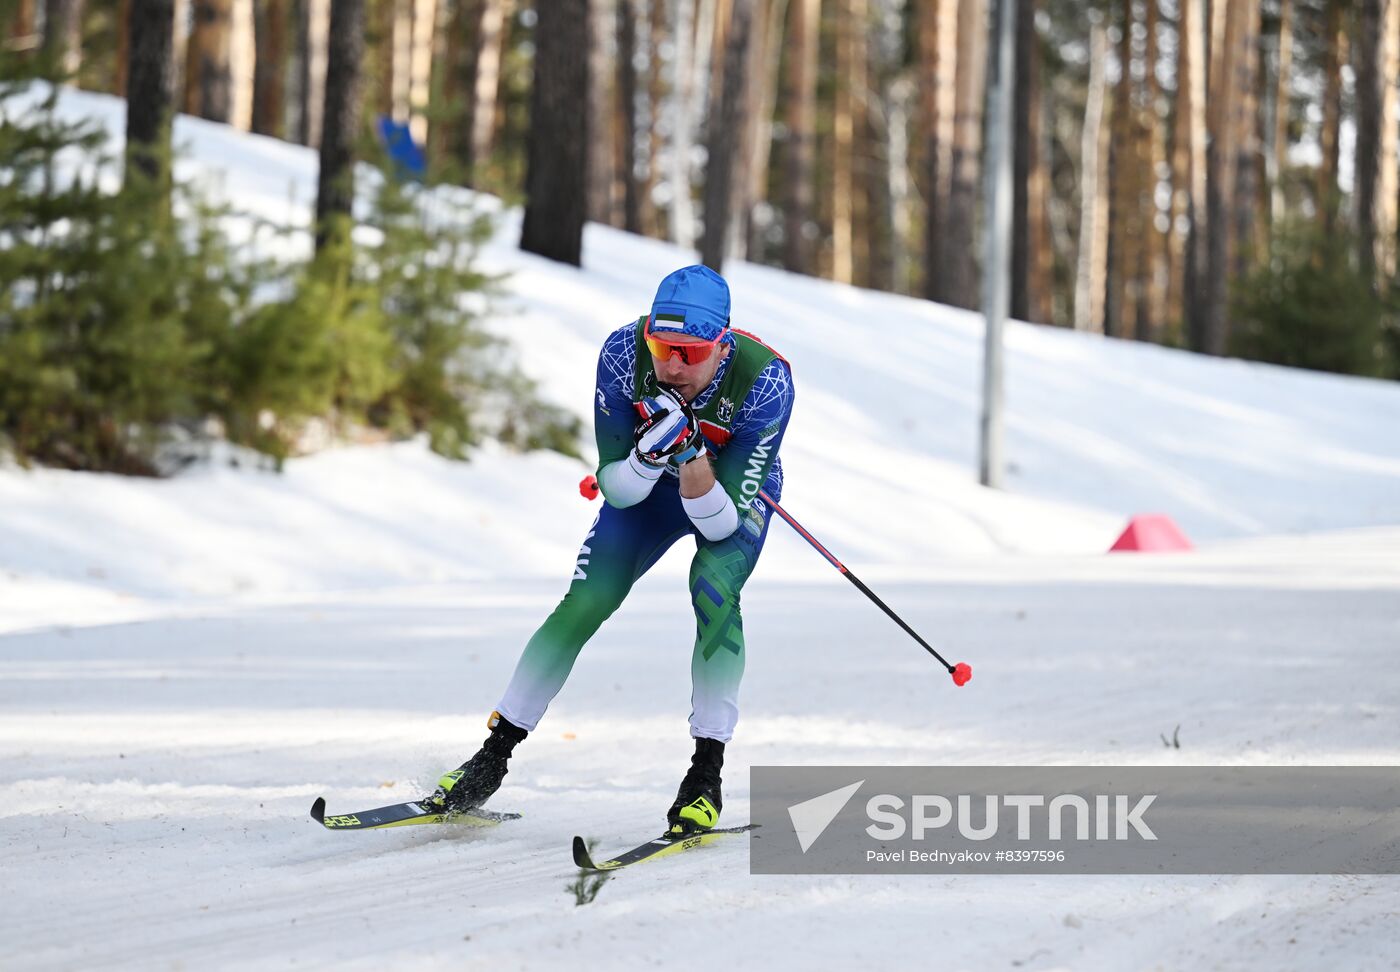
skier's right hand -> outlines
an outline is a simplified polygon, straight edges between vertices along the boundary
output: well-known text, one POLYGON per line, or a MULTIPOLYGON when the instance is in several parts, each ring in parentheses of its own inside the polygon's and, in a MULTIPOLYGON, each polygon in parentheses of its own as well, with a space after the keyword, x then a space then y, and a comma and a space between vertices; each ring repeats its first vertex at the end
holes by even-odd
POLYGON ((698 434, 698 426, 688 405, 680 395, 664 388, 657 396, 644 398, 642 405, 647 416, 634 430, 634 441, 637 457, 645 464, 655 467, 666 465, 670 457, 684 450, 692 444, 698 434))

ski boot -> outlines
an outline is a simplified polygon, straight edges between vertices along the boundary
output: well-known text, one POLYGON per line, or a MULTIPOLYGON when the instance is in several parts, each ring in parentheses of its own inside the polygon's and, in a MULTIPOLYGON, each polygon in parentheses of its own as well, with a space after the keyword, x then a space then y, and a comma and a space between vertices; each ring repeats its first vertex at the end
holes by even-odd
POLYGON ((722 768, 725 743, 713 739, 696 738, 691 765, 681 784, 675 802, 667 813, 668 835, 680 836, 712 829, 718 821, 722 806, 720 772, 722 768))
POLYGON ((474 756, 460 767, 443 775, 434 793, 423 802, 439 808, 446 813, 460 813, 479 807, 498 790, 508 770, 507 763, 515 746, 528 735, 527 731, 512 724, 497 712, 493 712, 488 722, 491 734, 474 756))

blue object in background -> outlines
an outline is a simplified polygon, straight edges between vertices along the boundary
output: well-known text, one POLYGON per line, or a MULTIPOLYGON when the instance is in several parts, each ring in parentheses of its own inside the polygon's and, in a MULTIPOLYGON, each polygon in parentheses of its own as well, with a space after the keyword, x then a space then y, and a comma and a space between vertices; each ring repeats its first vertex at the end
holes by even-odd
POLYGON ((425 160, 421 148, 414 142, 407 124, 395 122, 392 118, 386 115, 380 115, 377 120, 376 130, 400 176, 419 179, 424 176, 426 169, 425 160))

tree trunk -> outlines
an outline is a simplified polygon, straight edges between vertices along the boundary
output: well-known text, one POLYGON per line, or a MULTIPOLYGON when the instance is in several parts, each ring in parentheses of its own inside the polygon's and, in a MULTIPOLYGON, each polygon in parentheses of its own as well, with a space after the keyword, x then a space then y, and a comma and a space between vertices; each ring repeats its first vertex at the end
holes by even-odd
POLYGON ((41 42, 37 34, 36 23, 37 15, 36 0, 17 0, 8 33, 9 43, 8 49, 14 52, 26 52, 34 50, 41 42))
POLYGON ((914 293, 915 279, 911 216, 913 191, 910 141, 913 128, 910 119, 918 103, 916 85, 908 76, 896 80, 890 87, 888 119, 889 145, 886 182, 889 195, 890 254, 891 291, 902 294, 914 293))
MULTIPOLYGON (((310 47, 309 27, 311 0, 290 0, 291 6, 292 50, 289 77, 291 89, 287 102, 289 140, 304 145, 308 144, 309 113, 310 47)), ((189 0, 176 0, 178 5, 189 0)))
POLYGON ((482 22, 480 54, 475 83, 475 106, 473 110, 472 152, 479 165, 489 162, 495 149, 499 127, 498 96, 502 69, 508 38, 508 23, 514 15, 516 0, 489 0, 482 22))
POLYGON ((1227 345, 1227 308, 1229 275, 1233 260, 1233 163, 1237 157, 1236 103, 1241 95, 1233 86, 1239 54, 1238 36, 1241 24, 1237 5, 1213 16, 1211 67, 1207 105, 1207 120, 1210 136, 1207 152, 1207 221, 1205 273, 1203 283, 1204 295, 1195 347, 1208 354, 1224 355, 1227 345))
POLYGON ((669 228, 672 242, 685 249, 692 248, 694 236, 694 213, 692 197, 691 166, 694 119, 692 108, 694 100, 695 14, 695 0, 675 0, 674 58, 670 108, 672 133, 668 175, 670 206, 669 228))
POLYGON ((410 78, 413 42, 413 25, 415 0, 387 0, 387 8, 383 15, 389 32, 387 37, 388 83, 389 102, 387 113, 400 123, 407 123, 409 114, 410 78))
POLYGON ((230 122, 232 107, 232 86, 230 53, 232 0, 193 0, 193 24, 187 51, 187 62, 185 76, 184 112, 218 122, 230 122))
POLYGON ((622 226, 629 232, 642 233, 639 187, 636 175, 636 155, 637 75, 635 62, 636 48, 636 13, 633 0, 617 0, 617 77, 616 81, 618 132, 616 152, 618 180, 622 202, 622 226))
POLYGON ((1344 25, 1343 10, 1345 0, 1327 0, 1325 38, 1324 87, 1322 101, 1323 120, 1320 134, 1321 162, 1319 166, 1316 192, 1318 217, 1323 236, 1330 238, 1334 232, 1340 204, 1338 177, 1340 166, 1340 131, 1342 116, 1342 90, 1341 67, 1346 63, 1348 38, 1344 25))
POLYGON ((461 168, 461 177, 470 185, 477 185, 476 168, 479 161, 475 154, 473 136, 477 105, 476 90, 485 22, 493 0, 453 0, 447 32, 446 63, 444 67, 445 101, 456 107, 457 113, 448 120, 441 147, 461 168))
POLYGON ((1011 259, 1010 315, 1015 319, 1043 323, 1049 323, 1050 254, 1046 210, 1049 176, 1044 147, 1044 108, 1041 89, 1041 61, 1039 40, 1035 20, 1044 0, 1019 0, 1016 25, 1016 46, 1013 228, 1011 259))
POLYGON ((691 114, 698 126, 707 119, 717 115, 722 71, 725 18, 729 0, 697 0, 697 12, 695 24, 695 55, 693 61, 694 80, 691 86, 693 100, 691 114))
POLYGON ((244 131, 250 131, 254 97, 254 82, 256 54, 254 30, 254 12, 255 0, 233 0, 230 10, 229 29, 229 105, 229 123, 244 131))
POLYGON ((1397 160, 1397 101, 1400 97, 1397 87, 1400 82, 1400 0, 1387 0, 1387 16, 1383 24, 1382 91, 1381 118, 1388 121, 1381 128, 1378 168, 1377 219, 1377 260, 1381 272, 1388 280, 1397 272, 1397 232, 1400 228, 1400 164, 1397 160))
POLYGON ((580 265, 588 162, 588 64, 586 39, 589 35, 589 0, 555 0, 537 7, 534 77, 527 151, 526 202, 522 230, 521 249, 572 265, 580 265))
POLYGON ((1107 254, 1108 289, 1105 298, 1104 333, 1114 336, 1132 336, 1131 315, 1136 302, 1138 259, 1141 237, 1139 216, 1142 198, 1142 175, 1136 154, 1137 140, 1133 72, 1132 29, 1134 25, 1133 0, 1118 0, 1121 20, 1117 57, 1119 72, 1112 105, 1109 163, 1109 232, 1107 254))
POLYGON ((419 146, 426 145, 429 123, 427 115, 431 93, 433 56, 436 33, 438 0, 413 0, 407 77, 407 117, 411 136, 419 146))
POLYGON ((1107 56, 1107 41, 1105 28, 1095 22, 1090 28, 1089 81, 1086 96, 1085 118, 1082 130, 1080 173, 1080 220, 1074 306, 1074 327, 1078 330, 1103 332, 1102 299, 1105 292, 1105 264, 1107 245, 1107 217, 1100 160, 1103 138, 1103 110, 1105 98, 1104 63, 1107 56))
POLYGON ((869 118, 871 82, 869 45, 868 41, 870 28, 869 0, 850 0, 851 45, 850 54, 852 67, 849 76, 852 118, 851 188, 850 192, 852 233, 850 255, 852 266, 851 280, 856 286, 870 287, 870 249, 872 238, 870 219, 870 198, 867 174, 873 161, 876 146, 871 136, 869 118))
POLYGON ((763 123, 759 117, 767 92, 768 81, 766 67, 767 37, 773 0, 754 0, 750 20, 750 28, 743 71, 746 82, 740 94, 742 101, 740 108, 745 123, 735 144, 735 153, 731 166, 733 174, 732 202, 724 250, 726 259, 746 260, 751 217, 760 189, 753 171, 756 158, 756 141, 763 123))
POLYGON ((254 21, 256 52, 252 122, 252 132, 281 138, 284 130, 285 75, 287 56, 287 34, 288 14, 286 0, 256 0, 254 21))
POLYGON ((1258 202, 1255 186, 1259 149, 1256 77, 1259 71, 1260 0, 1235 0, 1230 11, 1240 19, 1235 41, 1237 48, 1232 86, 1236 153, 1234 164, 1234 188, 1233 193, 1230 272, 1234 280, 1242 281, 1256 262, 1253 250, 1255 214, 1258 202))
POLYGON ((353 219, 355 145, 359 132, 366 13, 365 0, 332 0, 329 27, 329 42, 325 89, 316 211, 316 245, 318 253, 340 230, 335 223, 350 223, 353 219))
POLYGON ((173 56, 174 0, 136 0, 130 9, 126 100, 127 104, 126 136, 128 180, 133 169, 159 185, 167 183, 170 152, 170 124, 173 106, 173 56))
POLYGON ((662 238, 669 236, 669 229, 662 220, 662 209, 655 204, 656 191, 662 175, 660 163, 663 143, 661 128, 658 122, 663 113, 662 104, 667 95, 663 59, 659 53, 667 43, 666 0, 648 0, 650 8, 647 24, 648 78, 647 89, 648 125, 647 175, 641 199, 644 231, 649 237, 662 238))
POLYGON ((1287 165, 1288 134, 1293 46, 1293 0, 1280 0, 1280 13, 1277 70, 1273 93, 1273 120, 1271 144, 1268 156, 1270 189, 1270 223, 1274 232, 1269 235, 1272 240, 1282 226, 1286 211, 1286 203, 1283 185, 1283 180, 1287 165))
POLYGON ((130 23, 133 0, 118 0, 117 5, 115 30, 116 36, 116 60, 112 80, 111 93, 119 97, 125 97, 130 56, 130 23))
MULTIPOLYGON (((893 218, 893 181, 903 177, 895 174, 890 161, 894 148, 890 120, 893 110, 893 87, 895 74, 900 70, 902 38, 899 30, 890 26, 883 0, 874 0, 873 17, 868 9, 856 38, 856 59, 863 82, 857 125, 857 183, 861 189, 857 201, 854 253, 857 280, 860 285, 882 291, 896 290, 893 218)), ((900 167, 907 165, 907 158, 901 158, 900 167)))
POLYGON ((1029 264, 1031 244, 1029 238, 1030 185, 1033 155, 1037 149, 1031 134, 1032 116, 1037 112, 1038 84, 1038 48, 1035 18, 1039 0, 1017 0, 1018 6, 1016 23, 1015 52, 1016 65, 1013 116, 1013 191, 1011 257, 1011 272, 1009 284, 1009 314, 1014 320, 1030 320, 1030 298, 1029 264))
POLYGON ((175 22, 172 60, 173 102, 172 111, 180 111, 183 105, 188 46, 190 31, 190 14, 192 0, 174 0, 174 18, 175 22))
MULTIPOLYGON (((445 21, 442 25, 442 51, 439 108, 440 117, 434 124, 428 137, 428 154, 433 162, 434 171, 439 171, 448 160, 462 162, 463 147, 470 141, 469 80, 462 65, 472 47, 466 34, 466 16, 463 10, 471 0, 444 0, 445 21)), ((458 181, 469 181, 468 172, 464 166, 461 172, 454 172, 448 177, 458 181)))
POLYGON ((370 26, 366 39, 368 69, 365 80, 372 93, 373 110, 378 115, 393 115, 394 107, 395 52, 394 31, 397 8, 401 0, 368 0, 367 21, 370 26))
POLYGON ((588 46, 589 70, 589 90, 588 94, 589 130, 592 134, 588 146, 589 155, 587 199, 587 215, 589 220, 605 224, 614 224, 613 175, 614 122, 616 117, 616 99, 611 80, 613 75, 604 39, 610 35, 615 20, 613 6, 622 0, 591 0, 590 9, 592 42, 588 46))
POLYGON ((976 207, 980 194, 980 159, 987 31, 984 0, 960 0, 957 27, 957 64, 951 183, 948 208, 946 262, 949 268, 949 286, 946 298, 952 305, 975 310, 979 304, 980 282, 976 259, 976 207))
MULTIPOLYGON (((1183 0, 1182 11, 1190 11, 1189 29, 1185 30, 1184 46, 1191 63, 1188 74, 1189 100, 1187 127, 1189 166, 1187 209, 1189 223, 1181 278, 1184 292, 1180 305, 1187 338, 1201 332, 1206 258, 1205 231, 1209 228, 1207 197, 1208 166, 1207 161, 1207 114, 1206 95, 1208 64, 1206 53, 1207 27, 1205 0, 1183 0)), ((1191 345, 1199 348, 1199 341, 1192 340, 1191 345)))
POLYGON ((1390 273, 1394 224, 1394 190, 1393 171, 1395 164, 1394 108, 1393 21, 1391 7, 1400 4, 1400 0, 1361 0, 1359 12, 1360 20, 1357 39, 1352 49, 1356 76, 1356 139, 1354 163, 1354 181, 1358 259, 1363 275, 1376 287, 1390 273), (1388 164, 1392 171, 1383 175, 1388 164))
POLYGON ((1142 230, 1141 265, 1139 273, 1140 287, 1135 334, 1141 340, 1160 341, 1163 333, 1167 268, 1164 235, 1158 224, 1161 214, 1157 201, 1159 173, 1165 164, 1164 123, 1159 110, 1160 92, 1157 76, 1159 53, 1157 42, 1158 16, 1156 0, 1146 0, 1143 101, 1139 116, 1139 146, 1143 177, 1141 208, 1142 230))
POLYGON ((717 272, 721 271, 735 199, 734 163, 742 144, 742 135, 748 123, 744 115, 749 37, 753 20, 754 0, 733 0, 732 21, 725 46, 719 117, 713 120, 708 129, 706 179, 704 193, 704 224, 700 250, 702 263, 717 272))
POLYGON ((921 0, 918 12, 920 114, 922 118, 922 147, 925 209, 923 295, 930 300, 946 301, 949 290, 948 266, 945 259, 956 87, 953 82, 957 72, 957 0, 921 0))
POLYGON ((842 283, 852 283, 852 225, 853 191, 852 158, 854 136, 853 125, 853 93, 855 66, 853 54, 855 23, 855 0, 836 0, 833 18, 835 29, 835 82, 831 168, 832 177, 831 280, 842 283))
POLYGON ((1176 56, 1169 158, 1171 187, 1167 241, 1168 278, 1166 300, 1167 343, 1172 343, 1175 330, 1188 316, 1185 308, 1187 267, 1191 223, 1193 219, 1191 201, 1194 119, 1193 83, 1200 66, 1195 57, 1195 41, 1199 0, 1178 0, 1175 36, 1176 56))
POLYGON ((787 130, 785 152, 786 168, 784 268, 790 271, 811 274, 815 269, 812 241, 814 235, 815 161, 816 79, 821 0, 790 0, 789 6, 788 87, 786 120, 787 130))
POLYGON ((81 48, 83 4, 81 0, 45 0, 45 22, 43 42, 43 52, 64 75, 75 75, 81 65, 81 48))
POLYGON ((297 20, 297 111, 296 142, 313 147, 319 146, 322 132, 325 91, 330 0, 299 0, 300 8, 297 20))
POLYGON ((1353 178, 1358 262, 1365 280, 1375 280, 1376 210, 1380 148, 1381 110, 1380 33, 1385 13, 1386 0, 1360 0, 1357 37, 1352 52, 1356 81, 1355 117, 1356 135, 1353 178))

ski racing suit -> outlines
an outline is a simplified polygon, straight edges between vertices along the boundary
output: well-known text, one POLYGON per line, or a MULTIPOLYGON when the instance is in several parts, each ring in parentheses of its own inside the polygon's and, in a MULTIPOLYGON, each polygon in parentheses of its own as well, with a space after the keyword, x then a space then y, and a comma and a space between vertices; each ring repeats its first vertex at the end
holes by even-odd
POLYGON ((598 480, 606 502, 582 544, 571 585, 561 602, 528 642, 496 711, 516 726, 533 731, 569 674, 582 647, 621 604, 637 580, 679 539, 690 534, 697 542, 689 573, 689 589, 697 625, 692 661, 691 736, 729 742, 738 719, 738 691, 746 659, 739 595, 757 562, 765 541, 772 509, 757 496, 761 489, 775 500, 781 499, 782 469, 778 454, 795 399, 790 367, 782 357, 750 334, 731 330, 724 340, 731 348, 711 382, 692 402, 719 485, 701 510, 694 499, 683 503, 674 465, 646 485, 616 464, 633 463, 633 432, 643 412, 642 399, 659 391, 653 361, 642 339, 645 318, 617 329, 605 341, 598 360, 594 431, 599 455, 598 480))

